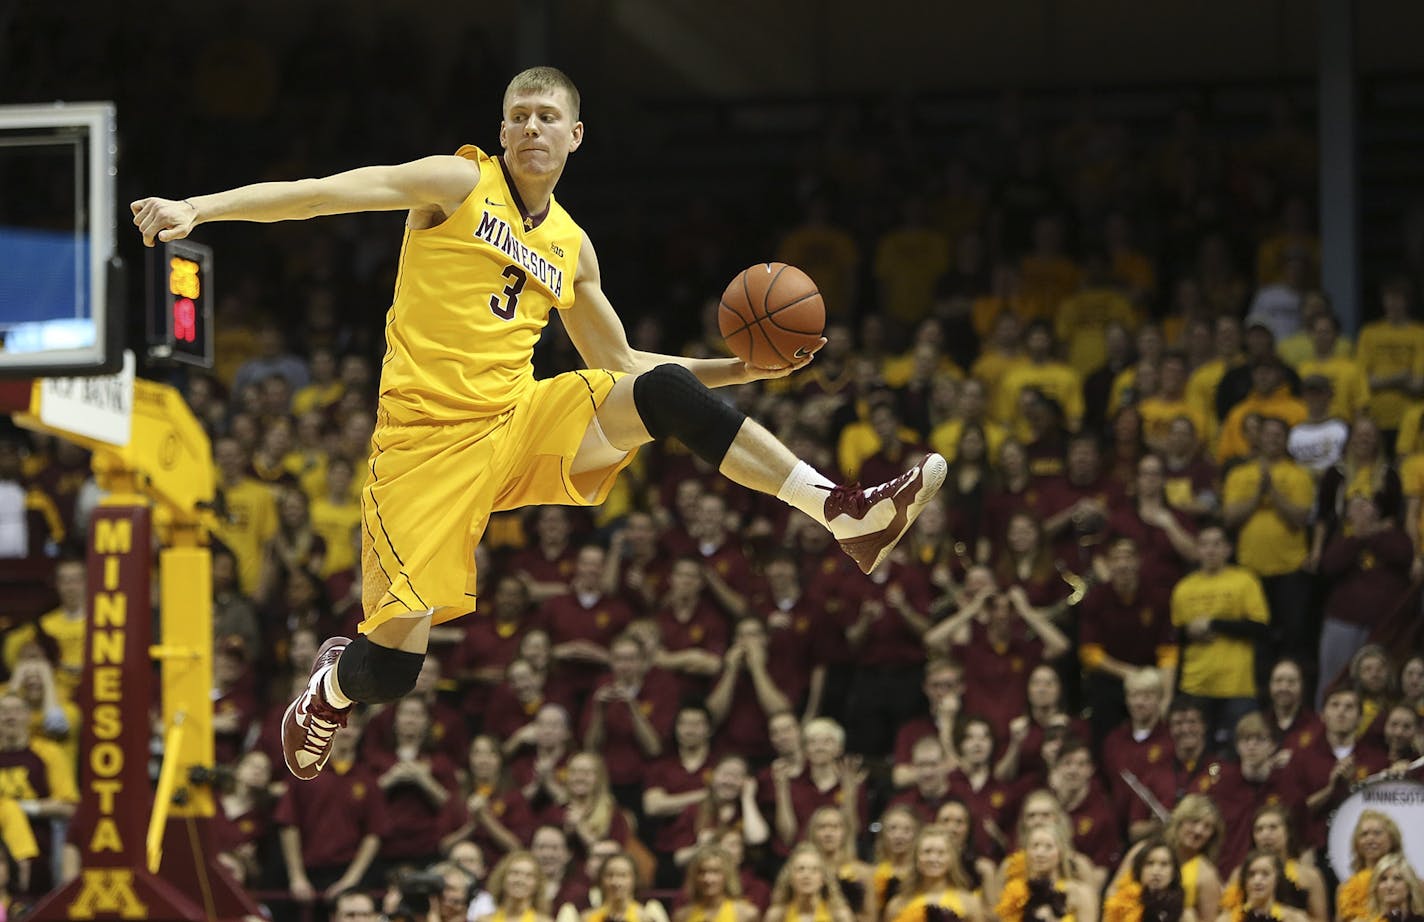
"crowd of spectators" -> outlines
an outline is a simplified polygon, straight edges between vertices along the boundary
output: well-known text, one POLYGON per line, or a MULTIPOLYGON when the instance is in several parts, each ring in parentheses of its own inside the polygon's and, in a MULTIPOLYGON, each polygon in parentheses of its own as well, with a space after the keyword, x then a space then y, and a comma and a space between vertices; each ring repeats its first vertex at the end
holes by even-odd
MULTIPOLYGON (((474 614, 438 627, 415 694, 361 714, 337 735, 326 772, 298 785, 280 768, 279 717, 326 636, 352 633, 361 617, 360 499, 377 399, 380 318, 342 309, 352 287, 339 279, 346 251, 379 281, 395 238, 341 244, 317 230, 306 249, 281 228, 223 294, 215 370, 174 379, 211 437, 221 499, 213 549, 214 729, 223 785, 212 835, 228 869, 281 914, 307 903, 344 920, 390 917, 623 920, 668 913, 675 922, 780 922, 790 913, 838 922, 973 917, 1121 919, 1157 899, 1210 921, 1223 911, 1270 911, 1271 892, 1317 921, 1338 918, 1372 920, 1396 905, 1396 881, 1424 913, 1396 828, 1384 814, 1362 819, 1351 876, 1323 860, 1328 818, 1357 784, 1389 771, 1415 778, 1424 737, 1424 658, 1413 625, 1424 566, 1424 326, 1415 319, 1418 277, 1370 279, 1369 322, 1349 339, 1320 284, 1320 243, 1313 227, 1314 144, 1282 105, 1257 136, 1222 138, 1188 105, 1149 140, 1084 104, 1057 125, 1030 125, 1010 98, 990 122, 944 151, 917 142, 913 104, 861 125, 838 121, 795 173, 796 209, 771 253, 810 272, 826 298, 829 343, 807 370, 787 380, 721 391, 834 479, 880 482, 931 448, 952 462, 946 486, 883 569, 864 577, 810 518, 731 484, 673 442, 643 449, 605 505, 586 511, 550 506, 492 516, 477 550, 480 596, 474 614), (277 291, 301 291, 301 311, 284 316, 262 300, 277 291)), ((83 663, 85 561, 69 552, 98 494, 81 449, 9 428, 0 434, 0 554, 52 560, 57 607, 34 620, 6 611, 0 726, 0 832, 12 860, 0 890, 25 899, 53 885, 64 820, 77 803, 78 721, 72 698, 83 663)), ((740 266, 735 219, 703 200, 659 236, 599 246, 611 265, 660 247, 660 270, 701 290, 685 318, 631 305, 624 320, 640 348, 721 356, 714 295, 740 266)), ((556 322, 537 356, 544 375, 578 364, 556 322)))

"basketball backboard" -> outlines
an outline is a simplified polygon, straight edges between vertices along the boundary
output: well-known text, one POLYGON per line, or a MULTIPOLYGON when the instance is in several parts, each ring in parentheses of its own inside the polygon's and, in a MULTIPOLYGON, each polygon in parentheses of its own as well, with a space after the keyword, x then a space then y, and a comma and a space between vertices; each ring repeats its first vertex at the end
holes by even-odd
POLYGON ((115 185, 118 149, 115 106, 110 102, 0 106, 0 377, 78 376, 118 371, 123 363, 122 285, 117 284, 115 185))

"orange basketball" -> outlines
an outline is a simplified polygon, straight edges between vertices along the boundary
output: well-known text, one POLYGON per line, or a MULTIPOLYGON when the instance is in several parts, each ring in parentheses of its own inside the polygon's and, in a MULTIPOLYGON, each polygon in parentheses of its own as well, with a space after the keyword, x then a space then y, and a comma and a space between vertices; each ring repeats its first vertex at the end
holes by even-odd
POLYGON ((793 364, 818 345, 825 326, 825 309, 820 293, 811 278, 798 268, 778 262, 754 265, 736 276, 722 295, 718 315, 720 330, 731 352, 750 365, 767 368, 782 368, 793 364))

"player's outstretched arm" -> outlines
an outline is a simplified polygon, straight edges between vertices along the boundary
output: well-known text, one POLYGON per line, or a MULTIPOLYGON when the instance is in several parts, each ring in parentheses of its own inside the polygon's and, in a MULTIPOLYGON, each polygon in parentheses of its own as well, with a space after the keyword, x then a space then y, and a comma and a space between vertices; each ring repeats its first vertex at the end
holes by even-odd
POLYGON ((667 362, 685 366, 707 387, 717 387, 785 376, 803 367, 812 360, 813 354, 786 368, 769 369, 750 366, 738 359, 695 359, 636 350, 629 344, 624 326, 601 287, 601 272, 591 240, 585 234, 581 245, 575 282, 575 304, 561 315, 569 336, 587 367, 639 374, 667 362))
POLYGON ((364 211, 429 210, 450 213, 465 199, 480 179, 478 165, 458 156, 433 156, 397 165, 364 167, 324 177, 284 182, 263 182, 216 193, 175 200, 152 197, 131 202, 133 218, 147 245, 186 237, 199 224, 215 221, 250 221, 266 223, 364 211))

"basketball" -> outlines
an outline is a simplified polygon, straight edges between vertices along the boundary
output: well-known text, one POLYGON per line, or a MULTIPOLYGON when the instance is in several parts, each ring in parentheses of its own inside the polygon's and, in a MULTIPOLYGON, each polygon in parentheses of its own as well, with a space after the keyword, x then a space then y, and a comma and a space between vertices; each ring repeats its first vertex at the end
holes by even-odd
POLYGON ((814 281, 800 269, 780 262, 753 265, 736 276, 723 293, 718 310, 719 328, 731 352, 749 365, 766 368, 783 368, 793 364, 818 345, 826 323, 824 303, 814 281))

